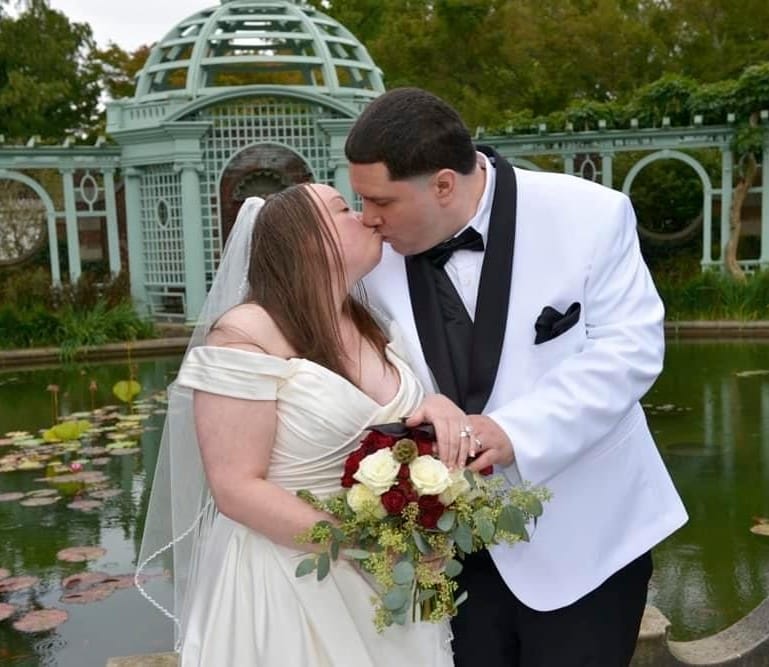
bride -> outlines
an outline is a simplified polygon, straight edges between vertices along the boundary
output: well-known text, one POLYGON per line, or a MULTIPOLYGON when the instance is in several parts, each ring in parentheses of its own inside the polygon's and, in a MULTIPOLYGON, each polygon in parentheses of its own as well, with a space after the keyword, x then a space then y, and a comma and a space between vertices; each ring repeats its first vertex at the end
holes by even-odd
POLYGON ((384 331, 353 292, 360 279, 380 261, 383 238, 363 225, 341 195, 328 185, 297 185, 263 201, 253 197, 242 208, 176 381, 169 389, 169 410, 152 492, 137 578, 144 566, 173 546, 175 599, 174 612, 182 666, 352 667, 381 666, 451 666, 449 625, 423 622, 391 627, 379 634, 372 623, 374 590, 354 564, 341 558, 321 583, 313 577, 296 578, 295 571, 309 548, 295 539, 326 515, 295 496, 303 488, 321 497, 338 493, 345 460, 370 425, 395 421, 415 413, 431 415, 442 452, 450 452, 455 465, 466 455, 458 435, 468 420, 462 411, 442 396, 425 396, 402 353, 396 331, 384 331))

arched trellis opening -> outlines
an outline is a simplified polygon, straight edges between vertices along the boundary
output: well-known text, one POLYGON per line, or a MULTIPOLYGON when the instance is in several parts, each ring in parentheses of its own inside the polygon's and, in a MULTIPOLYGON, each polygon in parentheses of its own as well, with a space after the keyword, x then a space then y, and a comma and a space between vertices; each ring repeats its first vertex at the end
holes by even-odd
POLYGON ((50 196, 40 183, 26 175, 15 171, 0 169, 0 180, 7 180, 23 184, 35 193, 40 200, 45 209, 46 225, 49 246, 51 277, 54 285, 58 287, 61 283, 60 263, 58 253, 55 206, 50 196))
MULTIPOLYGON (((703 227, 703 264, 711 263, 713 188, 709 175, 701 163, 691 156, 680 151, 665 149, 647 155, 633 165, 625 177, 622 188, 623 193, 630 196, 633 182, 645 167, 655 162, 663 160, 676 160, 684 163, 691 167, 698 175, 702 186, 702 216, 691 221, 670 240, 674 241, 678 238, 688 237, 692 232, 692 228, 703 227)), ((639 220, 639 229, 642 235, 653 236, 644 231, 643 222, 639 220)))
POLYGON ((285 144, 274 142, 262 142, 245 147, 235 154, 225 166, 219 177, 221 238, 224 246, 240 207, 245 199, 252 196, 264 196, 281 190, 291 185, 306 182, 316 181, 317 178, 305 157, 285 144))

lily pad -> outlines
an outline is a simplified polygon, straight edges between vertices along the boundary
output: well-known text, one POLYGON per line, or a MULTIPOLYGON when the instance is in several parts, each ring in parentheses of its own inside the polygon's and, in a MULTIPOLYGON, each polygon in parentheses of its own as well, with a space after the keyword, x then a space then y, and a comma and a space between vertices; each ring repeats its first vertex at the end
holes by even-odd
POLYGON ((89 495, 93 498, 101 500, 112 498, 120 495, 124 492, 119 489, 112 489, 108 488, 106 489, 102 489, 91 491, 89 495))
POLYGON ((106 449, 110 452, 114 450, 121 449, 135 448, 137 441, 133 440, 120 440, 111 443, 106 446, 106 449))
POLYGON ((110 596, 116 590, 116 586, 108 582, 104 582, 79 591, 64 593, 60 599, 61 602, 71 604, 87 604, 103 600, 110 596))
POLYGON ((10 577, 10 571, 4 568, 0 568, 0 580, 6 579, 6 578, 10 577))
POLYGON ((78 510, 85 511, 89 511, 103 507, 103 502, 96 500, 80 499, 82 500, 76 500, 72 502, 67 505, 68 508, 78 510))
POLYGON ((42 609, 30 612, 12 624, 15 630, 22 632, 29 633, 40 632, 50 630, 65 622, 68 618, 68 614, 65 610, 51 608, 49 609, 42 609))
POLYGON ((23 459, 18 463, 16 465, 16 470, 24 471, 44 469, 45 465, 39 461, 27 459, 23 459))
POLYGON ((11 438, 0 438, 0 446, 9 446, 14 444, 14 440, 11 438))
POLYGON ((750 531, 757 535, 765 536, 769 537, 769 523, 759 523, 751 527, 750 531))
POLYGON ((140 448, 120 448, 109 451, 111 456, 124 456, 136 454, 142 451, 140 448))
POLYGON ((1 580, 0 581, 0 593, 16 592, 28 589, 33 587, 39 583, 39 578, 34 576, 18 576, 16 577, 11 577, 1 580))
POLYGON ((5 603, 0 603, 0 622, 8 618, 14 614, 16 610, 15 606, 5 603))
POLYGON ((90 422, 83 420, 78 421, 67 421, 56 425, 44 432, 43 439, 47 442, 73 441, 78 439, 91 428, 90 422))
POLYGON ((106 549, 101 547, 85 546, 77 546, 60 550, 57 554, 57 559, 67 562, 82 562, 92 560, 97 560, 106 554, 106 549))
POLYGON ((106 453, 107 449, 104 447, 95 447, 85 447, 80 450, 80 455, 88 457, 93 457, 100 456, 106 453))
POLYGON ((52 497, 48 497, 28 498, 20 502, 20 505, 27 507, 34 507, 51 505, 56 503, 62 497, 58 496, 52 497))
POLYGON ((128 403, 141 392, 142 388, 140 384, 134 380, 118 381, 114 386, 112 390, 114 395, 120 400, 126 403, 128 403))
POLYGON ((27 493, 25 497, 31 498, 44 497, 48 497, 57 495, 59 493, 54 489, 40 489, 38 490, 34 490, 27 493))
POLYGON ((110 579, 110 575, 106 573, 97 571, 84 572, 68 576, 62 580, 62 588, 69 591, 81 591, 110 579))
POLYGON ((735 374, 736 376, 741 378, 759 376, 769 375, 769 369, 755 369, 757 370, 752 370, 737 372, 735 374))
POLYGON ((100 457, 92 459, 91 464, 98 467, 106 465, 111 461, 111 457, 100 457))
POLYGON ((81 482, 85 484, 94 484, 103 482, 108 480, 105 474, 99 471, 81 471, 83 472, 52 476, 45 479, 50 483, 54 484, 74 482, 81 482))
POLYGON ((0 502, 9 502, 19 500, 23 498, 25 494, 18 492, 10 492, 6 493, 0 494, 0 502))

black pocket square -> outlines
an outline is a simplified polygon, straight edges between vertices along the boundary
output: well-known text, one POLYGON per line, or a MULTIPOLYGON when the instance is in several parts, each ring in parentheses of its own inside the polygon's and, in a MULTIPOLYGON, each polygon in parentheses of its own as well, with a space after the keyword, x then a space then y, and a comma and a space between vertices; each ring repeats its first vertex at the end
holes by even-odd
POLYGON ((535 322, 535 327, 536 335, 534 343, 536 345, 544 343, 557 337, 565 332, 575 325, 579 321, 581 310, 581 305, 577 302, 573 302, 564 314, 550 306, 545 306, 535 322))

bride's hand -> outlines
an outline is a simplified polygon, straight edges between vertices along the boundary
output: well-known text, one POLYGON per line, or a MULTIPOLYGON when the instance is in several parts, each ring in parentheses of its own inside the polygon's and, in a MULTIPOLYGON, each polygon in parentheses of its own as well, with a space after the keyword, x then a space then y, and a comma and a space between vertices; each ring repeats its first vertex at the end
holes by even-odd
POLYGON ((419 407, 406 420, 406 425, 411 428, 423 423, 430 423, 434 426, 437 444, 437 452, 441 461, 452 470, 464 467, 471 445, 472 437, 461 435, 469 426, 470 422, 466 414, 448 398, 440 394, 428 395, 419 407))

